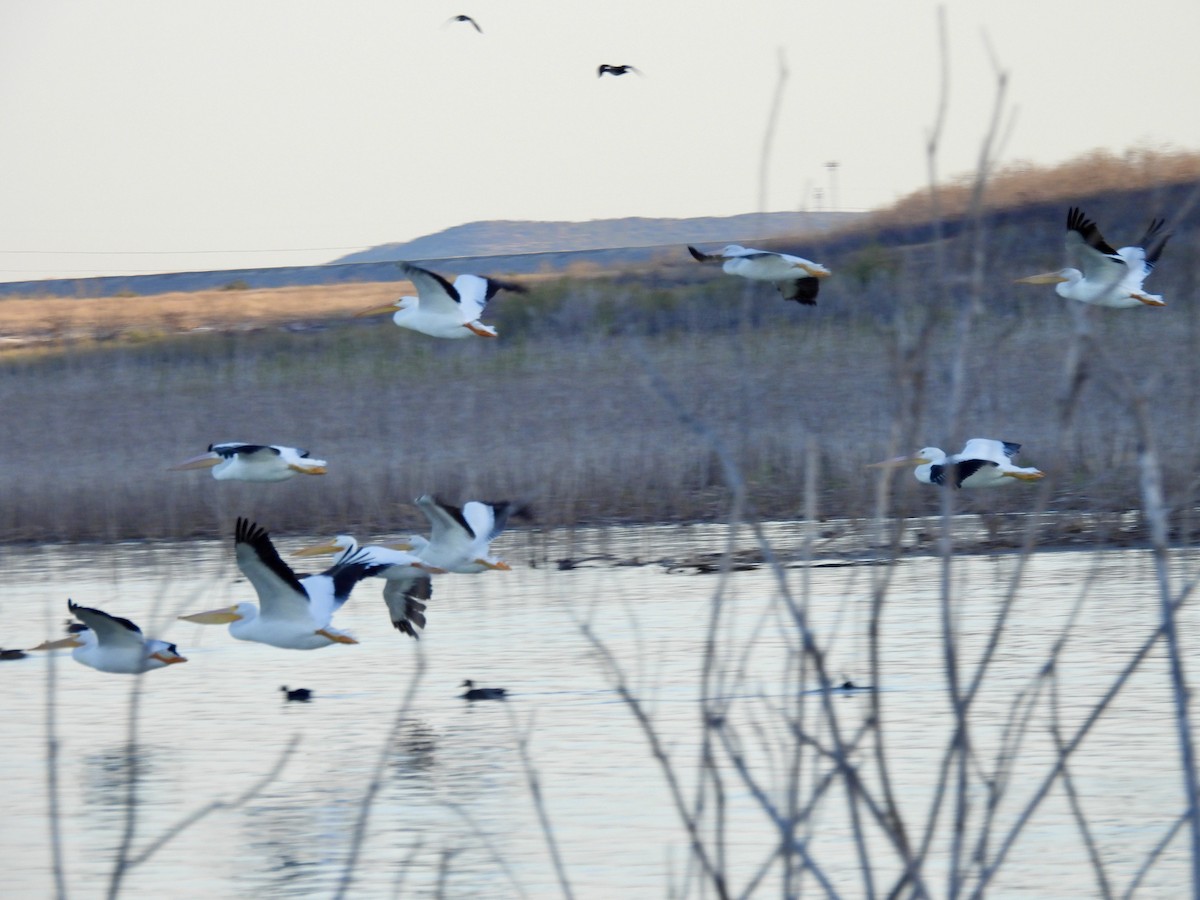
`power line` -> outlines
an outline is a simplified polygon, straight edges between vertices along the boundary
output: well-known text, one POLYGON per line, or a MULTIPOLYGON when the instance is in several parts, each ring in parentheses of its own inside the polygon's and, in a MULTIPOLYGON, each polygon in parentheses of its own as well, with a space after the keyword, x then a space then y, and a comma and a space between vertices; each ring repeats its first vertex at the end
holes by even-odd
POLYGON ((357 250, 376 245, 351 245, 353 246, 295 248, 245 249, 165 250, 78 250, 0 249, 0 254, 59 255, 185 255, 208 254, 251 254, 301 252, 324 252, 357 250))

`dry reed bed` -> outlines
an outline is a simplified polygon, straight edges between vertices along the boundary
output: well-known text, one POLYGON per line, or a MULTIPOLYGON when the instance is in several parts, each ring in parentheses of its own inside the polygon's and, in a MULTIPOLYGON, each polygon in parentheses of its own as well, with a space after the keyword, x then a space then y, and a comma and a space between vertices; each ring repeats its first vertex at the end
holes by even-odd
MULTIPOLYGON (((309 334, 274 331, 194 335, 100 348, 77 347, 4 365, 0 393, 11 429, 5 442, 0 537, 5 540, 104 540, 226 535, 236 515, 251 515, 281 532, 402 531, 423 525, 410 499, 429 490, 451 499, 514 497, 530 502, 542 527, 587 523, 704 520, 719 514, 728 496, 715 459, 679 419, 683 411, 709 424, 733 452, 761 515, 797 517, 808 441, 819 449, 819 515, 853 519, 871 514, 875 475, 865 464, 911 447, 891 446, 899 404, 897 336, 926 321, 933 337, 921 360, 924 410, 936 409, 956 351, 952 308, 941 308, 922 283, 923 256, 912 252, 862 287, 832 278, 815 311, 781 303, 772 291, 718 276, 693 286, 646 288, 619 282, 555 282, 520 302, 495 305, 500 341, 439 342, 377 322, 342 322, 309 334), (328 476, 268 485, 217 484, 206 473, 170 473, 166 467, 222 439, 303 445, 330 462, 328 476)), ((1055 404, 1071 322, 1068 308, 1053 296, 1004 287, 978 326, 967 361, 968 394, 961 433, 947 435, 937 414, 920 411, 917 443, 955 447, 969 436, 992 436, 1026 444, 1022 462, 1049 471, 1052 511, 1123 511, 1137 506, 1134 426, 1111 405, 1109 393, 1120 369, 1155 380, 1154 409, 1172 507, 1191 509, 1200 441, 1196 428, 1199 328, 1190 298, 1177 292, 1196 273, 1181 261, 1157 287, 1171 294, 1167 310, 1090 310, 1097 357, 1072 431, 1061 436, 1055 404)), ((1021 486, 961 498, 967 512, 1015 512, 1031 507, 1033 491, 1021 486)), ((900 513, 935 513, 937 496, 905 475, 900 479, 900 513)))
MULTIPOLYGON (((781 302, 775 292, 694 264, 604 278, 542 279, 528 296, 498 299, 487 312, 502 334, 499 341, 437 341, 376 320, 333 318, 301 332, 262 324, 313 320, 332 303, 334 317, 398 295, 398 284, 229 292, 123 301, 71 301, 96 323, 135 322, 148 333, 142 341, 57 342, 53 350, 0 357, 0 399, 8 427, 0 477, 0 540, 101 540, 226 535, 235 515, 254 515, 274 529, 297 532, 405 530, 423 524, 408 502, 430 490, 451 499, 514 497, 530 502, 541 525, 706 520, 722 512, 728 493, 715 459, 680 418, 687 413, 710 425, 732 451, 759 514, 796 517, 808 446, 819 454, 818 515, 852 520, 871 515, 876 475, 866 463, 930 443, 952 450, 973 435, 1023 442, 1022 463, 1047 470, 1048 509, 1058 513, 1117 514, 1137 507, 1135 430, 1124 404, 1113 401, 1131 378, 1148 392, 1176 526, 1189 534, 1200 450, 1200 371, 1200 250, 1196 229, 1178 228, 1151 285, 1169 299, 1167 309, 1085 310, 1090 335, 1079 408, 1066 430, 1060 424, 1066 350, 1076 326, 1072 309, 1049 290, 1013 285, 1012 278, 1060 264, 1061 222, 1043 223, 991 227, 985 297, 964 355, 965 399, 960 421, 946 422, 944 396, 959 354, 958 327, 971 261, 969 233, 945 243, 946 285, 931 284, 933 246, 884 248, 827 280, 816 309, 781 302), (272 485, 218 484, 203 473, 169 473, 166 467, 221 439, 297 444, 330 461, 329 475, 272 485), (148 323, 182 305, 257 324, 249 330, 156 336, 148 323), (928 334, 915 357, 910 346, 914 334, 928 334), (900 446, 898 423, 912 424, 900 446)), ((1035 488, 1020 486, 961 497, 964 511, 985 513, 1029 510, 1035 488)), ((937 495, 902 476, 899 512, 920 515, 937 511, 937 495)), ((1078 528, 1067 515, 1063 534, 1078 528)))

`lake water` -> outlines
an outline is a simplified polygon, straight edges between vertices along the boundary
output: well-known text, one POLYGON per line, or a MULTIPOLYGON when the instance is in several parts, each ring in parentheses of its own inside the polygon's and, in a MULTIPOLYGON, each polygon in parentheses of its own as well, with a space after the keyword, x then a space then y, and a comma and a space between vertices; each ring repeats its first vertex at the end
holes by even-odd
MULTIPOLYGON (((144 676, 138 749, 141 796, 134 854, 178 820, 214 800, 232 801, 270 771, 293 738, 300 742, 279 776, 243 805, 203 817, 126 875, 124 895, 304 897, 332 895, 342 875, 364 796, 379 765, 382 775, 348 896, 545 897, 563 894, 529 783, 534 772, 565 880, 577 898, 715 896, 701 885, 664 773, 583 625, 602 641, 651 718, 690 805, 697 801, 703 729, 700 701, 714 597, 721 596, 711 691, 720 697, 724 726, 770 803, 785 806, 795 739, 785 717, 798 716, 807 734, 827 748, 832 740, 811 666, 799 666, 797 633, 774 573, 764 568, 721 575, 596 560, 565 572, 547 561, 600 555, 644 562, 723 548, 726 529, 715 527, 577 531, 567 540, 511 532, 496 543, 514 571, 439 577, 420 643, 391 630, 376 582, 362 583, 335 621, 362 642, 303 653, 236 641, 222 628, 175 621, 175 615, 253 598, 227 543, 0 549, 6 589, 0 604, 0 645, 29 646, 61 634, 67 598, 136 620, 148 634, 176 641, 189 662, 144 676), (457 698, 463 678, 509 689, 508 702, 469 704, 457 698), (284 684, 315 691, 311 704, 284 703, 278 689, 284 684)), ((1014 697, 1031 688, 1082 590, 1088 594, 1057 668, 1061 728, 1068 736, 1159 622, 1152 556, 1140 551, 1039 553, 1027 566, 1005 635, 971 716, 977 771, 992 771, 1014 697)), ((1161 644, 1135 673, 1070 763, 1072 781, 1114 893, 1120 892, 1184 808, 1172 694, 1161 644)), ((913 842, 922 836, 952 724, 943 663, 939 560, 908 557, 892 570, 882 627, 880 700, 893 790, 913 842)), ((95 672, 61 654, 56 658, 62 833, 70 896, 103 896, 125 822, 127 713, 133 678, 95 672)), ((46 654, 0 665, 5 813, 0 818, 0 879, 5 897, 53 894, 45 763, 46 654)), ((1091 897, 1099 890, 1062 785, 1055 786, 1011 850, 988 894, 1001 897, 1091 897)), ((869 681, 868 625, 873 583, 884 566, 785 568, 787 587, 806 607, 834 678, 869 681)), ((719 828, 709 790, 701 832, 740 894, 756 876, 767 897, 782 892, 775 828, 720 746, 716 766, 726 798, 719 828)), ((976 660, 1017 566, 1016 556, 963 556, 952 568, 953 608, 965 660, 976 660)), ((799 832, 829 885, 846 898, 867 894, 841 782, 819 800, 799 832)), ((1035 704, 996 813, 991 853, 1049 769, 1054 755, 1048 685, 1035 704)), ((1186 828, 1147 874, 1137 897, 1178 897, 1190 890, 1186 828)), ((897 873, 896 854, 859 804, 875 889, 887 891, 897 873)), ((924 875, 933 896, 945 895, 952 807, 942 812, 924 875)), ((868 693, 832 697, 840 733, 852 736, 870 712, 868 693)), ((801 802, 812 796, 831 763, 808 749, 794 773, 801 802)), ((971 787, 967 814, 971 835, 979 832, 988 799, 983 787, 971 787)), ((868 788, 879 796, 872 744, 853 752, 868 788)), ((1196 646, 1198 615, 1186 606, 1179 619, 1183 647, 1196 646)), ((1196 558, 1180 553, 1172 559, 1177 580, 1194 572, 1196 558)), ((796 543, 795 526, 775 526, 772 538, 796 543)), ((279 542, 285 559, 306 540, 279 542)), ((810 877, 803 892, 824 894, 810 877)))

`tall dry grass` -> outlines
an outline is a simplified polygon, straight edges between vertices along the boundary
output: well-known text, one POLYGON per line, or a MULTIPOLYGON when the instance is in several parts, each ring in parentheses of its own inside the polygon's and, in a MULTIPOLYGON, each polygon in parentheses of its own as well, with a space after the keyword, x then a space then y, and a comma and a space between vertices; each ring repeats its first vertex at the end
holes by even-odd
MULTIPOLYGON (((453 499, 515 497, 530 502, 542 526, 708 519, 721 509, 727 490, 710 449, 692 440, 647 382, 642 357, 667 381, 688 411, 708 421, 732 448, 756 509, 769 516, 795 517, 810 438, 821 462, 817 507, 822 517, 851 519, 870 515, 874 477, 864 464, 914 447, 890 445, 901 398, 902 336, 927 331, 918 392, 936 398, 960 365, 967 385, 959 426, 922 411, 912 440, 953 449, 973 435, 1023 442, 1023 462, 1047 470, 1055 490, 1049 507, 1064 515, 1121 512, 1137 505, 1130 474, 1137 443, 1131 421, 1110 403, 1111 381, 1121 369, 1150 372, 1159 386, 1151 413, 1162 440, 1167 490, 1180 508, 1190 508, 1200 438, 1194 429, 1200 320, 1195 311, 1195 232, 1178 233, 1153 279, 1172 305, 1162 310, 1087 310, 1097 343, 1120 351, 1089 359, 1098 376, 1088 384, 1074 429, 1060 444, 1057 416, 1045 403, 1047 373, 1060 371, 1065 341, 1074 327, 1070 308, 1048 291, 1009 284, 1012 276, 1040 270, 1045 260, 1030 258, 1028 228, 994 232, 984 302, 967 354, 953 326, 963 277, 952 273, 944 296, 930 292, 930 248, 891 248, 887 265, 827 281, 815 310, 783 303, 769 287, 753 287, 698 266, 653 277, 546 281, 527 297, 500 299, 488 312, 503 336, 497 341, 441 342, 395 328, 385 320, 329 319, 322 328, 297 332, 278 327, 241 332, 169 335, 102 345, 65 342, 54 351, 0 361, 0 408, 11 427, 4 446, 0 539, 76 540, 225 535, 236 515, 253 515, 282 531, 393 531, 422 525, 409 500, 430 490, 453 499), (297 444, 330 461, 329 475, 270 485, 217 484, 204 473, 168 472, 167 467, 222 439, 297 444)), ((968 511, 1005 513, 1027 508, 1024 487, 961 498, 968 511)), ((905 478, 900 499, 913 515, 937 511, 937 494, 905 478)), ((966 266, 963 238, 948 243, 949 266, 966 266)), ((1046 223, 1048 241, 1061 241, 1058 223, 1046 223)), ((345 305, 358 309, 365 296, 355 290, 345 305)))
MULTIPOLYGON (((998 168, 987 179, 987 206, 992 210, 1017 208, 1033 204, 1056 202, 1066 206, 1097 195, 1152 191, 1171 185, 1189 185, 1200 182, 1200 151, 1142 146, 1119 152, 1103 149, 1096 149, 1057 165, 1045 166, 1019 161, 998 168)), ((922 189, 903 197, 890 206, 871 214, 871 224, 877 227, 928 220, 933 213, 929 190, 922 189)), ((961 216, 970 209, 976 173, 964 173, 939 186, 940 214, 947 217, 961 216)))

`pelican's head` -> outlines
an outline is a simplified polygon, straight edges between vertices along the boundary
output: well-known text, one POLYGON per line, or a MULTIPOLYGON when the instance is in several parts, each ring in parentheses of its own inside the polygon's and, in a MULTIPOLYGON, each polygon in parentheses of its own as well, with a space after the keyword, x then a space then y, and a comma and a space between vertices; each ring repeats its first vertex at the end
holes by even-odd
POLYGON ((927 447, 919 450, 916 454, 894 458, 870 464, 868 467, 879 468, 892 468, 924 465, 942 462, 945 458, 945 453, 940 448, 927 447))
POLYGON ((175 644, 168 643, 161 641, 151 641, 147 644, 154 649, 149 655, 149 660, 153 661, 147 667, 154 668, 185 662, 189 661, 179 653, 175 644))
POLYGON ((228 624, 252 617, 251 610, 255 610, 252 604, 244 603, 234 605, 200 613, 181 616, 177 617, 182 620, 203 624, 211 624, 215 625, 228 624))
POLYGON ((357 541, 351 535, 339 534, 331 541, 306 547, 296 551, 293 555, 299 557, 306 557, 324 555, 330 555, 351 550, 357 547, 357 541))

